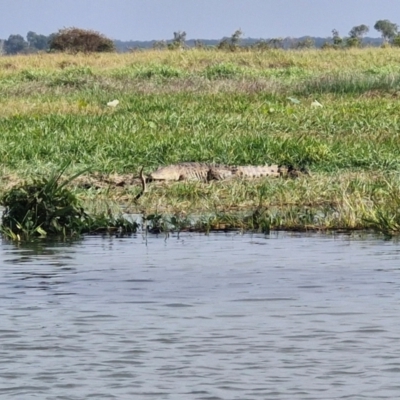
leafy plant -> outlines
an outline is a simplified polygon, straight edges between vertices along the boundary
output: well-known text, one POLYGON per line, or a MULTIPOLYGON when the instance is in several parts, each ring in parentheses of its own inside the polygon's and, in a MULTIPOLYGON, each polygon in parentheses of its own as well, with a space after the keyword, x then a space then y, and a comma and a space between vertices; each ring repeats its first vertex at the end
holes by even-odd
POLYGON ((48 178, 43 177, 34 179, 32 183, 25 183, 18 187, 13 188, 3 196, 1 203, 5 208, 2 218, 2 228, 13 233, 20 238, 28 238, 34 236, 43 236, 52 235, 71 236, 81 232, 82 228, 88 220, 88 216, 80 206, 77 197, 70 192, 66 187, 67 184, 78 176, 83 172, 78 173, 68 180, 60 183, 60 179, 70 162, 66 162, 60 169, 48 178))
POLYGON ((1 204, 5 207, 1 222, 1 231, 5 236, 15 240, 27 240, 35 237, 58 236, 64 237, 78 235, 82 233, 92 232, 110 228, 119 229, 130 232, 135 231, 137 225, 121 219, 110 216, 106 217, 102 216, 92 217, 85 212, 78 199, 66 186, 86 170, 82 171, 61 182, 61 177, 71 162, 67 161, 61 167, 48 178, 44 177, 37 178, 32 181, 13 188, 2 197, 1 204))
POLYGON ((374 206, 363 219, 369 228, 381 233, 387 237, 391 237, 395 235, 400 235, 400 187, 392 185, 388 182, 386 182, 387 186, 383 188, 383 192, 385 195, 385 200, 384 204, 379 197, 381 196, 374 194, 372 200, 374 206))

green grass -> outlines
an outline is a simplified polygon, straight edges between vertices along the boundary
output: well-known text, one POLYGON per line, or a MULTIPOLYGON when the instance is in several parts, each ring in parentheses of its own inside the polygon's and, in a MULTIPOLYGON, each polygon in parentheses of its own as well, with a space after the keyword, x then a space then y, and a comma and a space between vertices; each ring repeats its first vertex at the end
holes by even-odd
MULTIPOLYGON (((391 99, 381 98, 377 99, 341 98, 334 104, 330 98, 318 98, 324 107, 320 109, 312 109, 310 100, 305 99, 298 105, 288 103, 286 99, 264 101, 264 94, 249 95, 245 94, 202 94, 194 97, 186 92, 161 96, 153 95, 110 96, 119 98, 122 106, 115 110, 105 110, 98 114, 87 113, 39 112, 35 114, 6 116, 0 120, 0 157, 3 165, 13 170, 30 165, 57 165, 68 156, 81 166, 108 172, 135 172, 142 164, 149 170, 159 165, 183 161, 212 161, 230 164, 262 164, 266 163, 305 164, 315 171, 335 171, 339 169, 360 168, 371 170, 398 170, 400 157, 399 125, 400 105, 391 99)), ((76 103, 84 108, 90 97, 85 97, 76 103)), ((55 104, 49 101, 47 106, 51 107, 55 104)))
POLYGON ((0 204, 5 208, 1 218, 0 231, 7 238, 17 241, 48 237, 57 238, 62 238, 78 236, 84 233, 92 233, 116 231, 122 233, 129 233, 136 232, 137 224, 129 221, 121 216, 117 218, 109 214, 90 215, 82 208, 79 198, 66 186, 85 171, 80 172, 66 180, 61 180, 63 174, 69 165, 69 162, 64 162, 58 171, 53 172, 49 177, 37 177, 31 182, 26 182, 7 191, 1 199, 0 204))
POLYGON ((186 161, 203 161, 230 164, 290 164, 309 167, 312 177, 291 181, 284 180, 219 183, 212 185, 181 183, 164 186, 150 185, 149 192, 137 204, 132 200, 139 190, 135 187, 77 190, 80 196, 90 203, 100 196, 126 204, 134 211, 175 215, 192 213, 216 216, 231 216, 233 212, 262 213, 264 229, 354 229, 369 228, 380 230, 379 226, 390 225, 384 233, 396 232, 397 207, 393 194, 400 170, 400 73, 398 49, 364 49, 344 51, 279 51, 230 53, 213 51, 161 52, 157 51, 122 55, 48 55, 1 58, 0 63, 0 161, 0 191, 5 191, 13 180, 35 177, 39 173, 48 173, 60 167, 66 159, 72 160, 71 174, 86 168, 102 174, 137 174, 142 165, 147 173, 161 165, 186 161), (115 109, 107 107, 107 102, 117 99, 121 102, 115 109), (312 107, 315 99, 324 107, 312 107))

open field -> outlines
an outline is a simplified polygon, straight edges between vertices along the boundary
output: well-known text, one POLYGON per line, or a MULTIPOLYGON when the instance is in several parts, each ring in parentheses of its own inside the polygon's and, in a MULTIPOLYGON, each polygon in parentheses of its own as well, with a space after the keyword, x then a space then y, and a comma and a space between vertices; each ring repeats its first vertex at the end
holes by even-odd
POLYGON ((182 220, 189 214, 203 215, 214 225, 251 227, 255 214, 263 226, 282 229, 356 229, 373 228, 389 234, 400 231, 400 49, 328 50, 227 52, 198 50, 178 51, 151 51, 126 54, 77 55, 49 54, 0 58, 0 193, 15 182, 56 169, 67 159, 72 159, 71 174, 89 166, 92 172, 76 180, 76 190, 89 206, 98 207, 122 204, 130 211, 146 214, 165 213, 182 220), (140 190, 133 179, 142 165, 147 173, 161 165, 183 161, 205 161, 232 165, 273 163, 308 167, 312 175, 293 179, 266 179, 225 181, 208 183, 179 182, 166 185, 150 183, 149 191, 135 203, 134 197, 140 190), (107 102, 116 99, 121 103, 115 108, 106 107, 107 102), (312 106, 316 99, 323 107, 312 106))

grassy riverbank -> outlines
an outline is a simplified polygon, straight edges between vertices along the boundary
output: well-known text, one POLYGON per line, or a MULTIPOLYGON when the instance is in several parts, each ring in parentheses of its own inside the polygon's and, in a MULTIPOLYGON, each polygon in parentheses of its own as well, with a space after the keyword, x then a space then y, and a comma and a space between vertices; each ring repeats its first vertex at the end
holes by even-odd
POLYGON ((92 172, 77 181, 76 191, 90 207, 107 207, 112 203, 122 203, 132 212, 175 215, 180 221, 188 214, 211 216, 216 226, 227 224, 239 225, 261 215, 266 227, 296 229, 356 229, 371 228, 393 232, 400 230, 399 206, 400 166, 400 49, 357 49, 345 51, 328 50, 245 52, 226 52, 191 50, 99 55, 37 55, 0 58, 0 192, 4 192, 14 182, 59 168, 66 159, 72 159, 71 173, 90 167, 92 172), (201 183, 180 182, 167 185, 150 184, 148 193, 135 202, 134 197, 140 189, 132 179, 143 165, 147 173, 159 166, 181 161, 203 161, 230 164, 289 164, 308 167, 312 174, 293 180, 286 179, 201 183), (121 102, 115 109, 105 106, 113 98, 121 102), (323 107, 315 106, 316 99, 323 107))

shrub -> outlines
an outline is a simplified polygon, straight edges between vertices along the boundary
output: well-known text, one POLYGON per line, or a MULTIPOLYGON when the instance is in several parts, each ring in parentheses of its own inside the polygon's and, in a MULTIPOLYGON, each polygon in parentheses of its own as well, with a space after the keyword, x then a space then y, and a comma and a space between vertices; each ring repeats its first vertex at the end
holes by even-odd
POLYGON ((31 183, 25 183, 12 189, 3 196, 1 203, 5 208, 2 218, 2 231, 11 237, 20 239, 35 236, 57 235, 68 236, 79 233, 87 220, 88 216, 80 206, 77 197, 70 192, 65 186, 69 181, 60 184, 59 180, 67 165, 67 163, 58 173, 54 173, 49 179, 43 178, 36 179, 31 183))
POLYGON ((66 28, 61 30, 52 37, 49 44, 49 48, 53 51, 70 52, 74 53, 79 52, 111 52, 115 51, 115 46, 112 40, 97 32, 90 30, 86 30, 75 28, 66 28))
POLYGON ((345 45, 350 48, 354 48, 361 47, 361 45, 362 43, 360 38, 354 37, 350 37, 345 40, 345 45))

